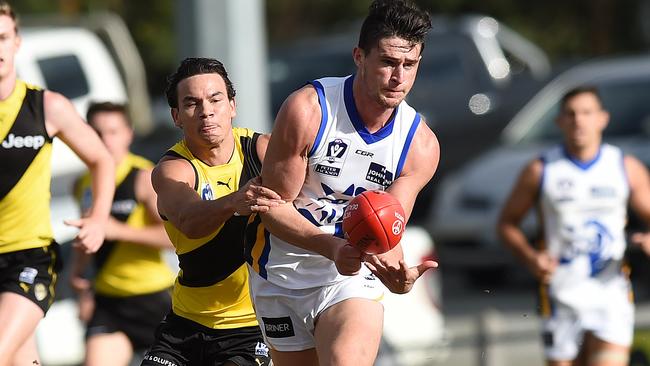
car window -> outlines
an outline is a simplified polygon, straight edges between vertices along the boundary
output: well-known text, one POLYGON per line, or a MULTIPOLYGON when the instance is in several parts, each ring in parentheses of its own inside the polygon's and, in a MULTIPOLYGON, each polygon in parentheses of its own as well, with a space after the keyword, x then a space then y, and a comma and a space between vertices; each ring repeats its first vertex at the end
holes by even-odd
MULTIPOLYGON (((610 112, 610 122, 604 133, 604 137, 620 137, 624 136, 647 135, 650 122, 650 94, 646 91, 650 90, 650 79, 636 79, 632 80, 618 80, 599 83, 595 83, 601 94, 604 106, 610 112)), ((540 119, 526 134, 520 142, 527 143, 539 141, 557 140, 561 138, 561 133, 554 121, 559 111, 561 95, 558 94, 540 119)))
POLYGON ((65 55, 39 59, 38 63, 48 89, 58 92, 70 99, 72 99, 86 95, 89 91, 89 85, 78 58, 74 55, 65 55))

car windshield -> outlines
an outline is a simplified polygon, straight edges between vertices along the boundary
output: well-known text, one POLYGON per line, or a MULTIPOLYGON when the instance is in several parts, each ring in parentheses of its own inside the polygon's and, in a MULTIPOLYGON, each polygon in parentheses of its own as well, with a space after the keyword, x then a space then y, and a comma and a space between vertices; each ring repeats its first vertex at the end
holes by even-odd
MULTIPOLYGON (((611 80, 604 82, 594 83, 598 88, 602 98, 604 107, 610 114, 610 122, 604 133, 604 138, 615 137, 648 135, 650 131, 650 93, 650 79, 646 78, 640 78, 620 80, 611 80)), ((561 132, 554 122, 560 107, 559 94, 542 116, 521 139, 521 143, 527 144, 535 142, 561 139, 561 132)))

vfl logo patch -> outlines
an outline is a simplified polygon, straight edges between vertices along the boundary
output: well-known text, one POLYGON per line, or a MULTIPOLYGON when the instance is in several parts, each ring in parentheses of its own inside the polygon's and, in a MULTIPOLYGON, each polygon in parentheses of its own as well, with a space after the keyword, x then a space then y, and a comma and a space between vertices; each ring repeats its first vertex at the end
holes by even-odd
POLYGON ((264 325, 264 330, 267 337, 274 338, 286 338, 291 337, 295 335, 293 325, 290 317, 272 318, 262 317, 264 325))
POLYGON ((213 198, 214 196, 211 187, 209 183, 206 183, 201 190, 201 196, 202 200, 211 200, 215 199, 213 198))
POLYGON ((341 169, 346 159, 349 143, 349 142, 339 138, 336 138, 328 143, 325 158, 318 164, 314 168, 315 172, 325 175, 332 176, 339 176, 341 172, 341 169))
POLYGON ((348 147, 348 144, 341 139, 338 138, 328 143, 328 146, 326 155, 328 163, 334 163, 338 160, 343 160, 348 147))
POLYGON ((268 346, 265 343, 259 342, 258 341, 255 347, 255 355, 258 356, 268 357, 269 355, 269 350, 268 346))
POLYGON ((384 187, 388 187, 393 181, 393 173, 389 171, 383 166, 377 163, 371 162, 366 176, 366 180, 380 185, 384 187))

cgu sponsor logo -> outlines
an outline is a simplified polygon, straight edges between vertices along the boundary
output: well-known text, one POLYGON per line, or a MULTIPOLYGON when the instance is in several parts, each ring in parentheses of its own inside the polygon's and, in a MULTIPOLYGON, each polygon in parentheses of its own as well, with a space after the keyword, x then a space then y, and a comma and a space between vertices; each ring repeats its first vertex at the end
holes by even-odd
POLYGON ((31 148, 37 150, 45 144, 45 137, 41 135, 29 136, 16 136, 13 134, 9 134, 6 139, 2 143, 2 147, 6 149, 17 148, 31 148))

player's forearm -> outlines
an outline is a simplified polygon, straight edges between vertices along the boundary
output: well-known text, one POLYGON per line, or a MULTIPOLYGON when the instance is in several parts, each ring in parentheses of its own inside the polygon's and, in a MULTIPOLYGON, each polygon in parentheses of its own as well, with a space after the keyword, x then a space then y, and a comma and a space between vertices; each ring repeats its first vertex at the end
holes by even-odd
POLYGON ((279 238, 293 245, 319 254, 333 260, 339 246, 345 244, 344 240, 335 238, 332 234, 325 233, 302 216, 290 202, 273 208, 267 213, 261 214, 262 220, 266 229, 279 238))
POLYGON ((149 247, 164 249, 171 249, 173 246, 166 233, 162 224, 156 224, 137 228, 121 222, 119 228, 116 232, 115 240, 127 242, 149 247))
POLYGON ((534 261, 536 254, 536 250, 532 247, 519 227, 509 223, 500 223, 498 227, 498 233, 506 247, 520 260, 527 265, 534 261))
POLYGON ((175 225, 187 238, 195 239, 204 237, 214 232, 229 219, 234 215, 236 208, 232 199, 232 194, 213 200, 204 200, 193 203, 180 210, 178 213, 175 225))
POLYGON ((115 168, 114 163, 110 155, 106 154, 102 154, 100 158, 88 165, 89 170, 91 174, 92 180, 93 203, 88 213, 88 217, 94 217, 105 220, 109 217, 115 189, 115 168))

